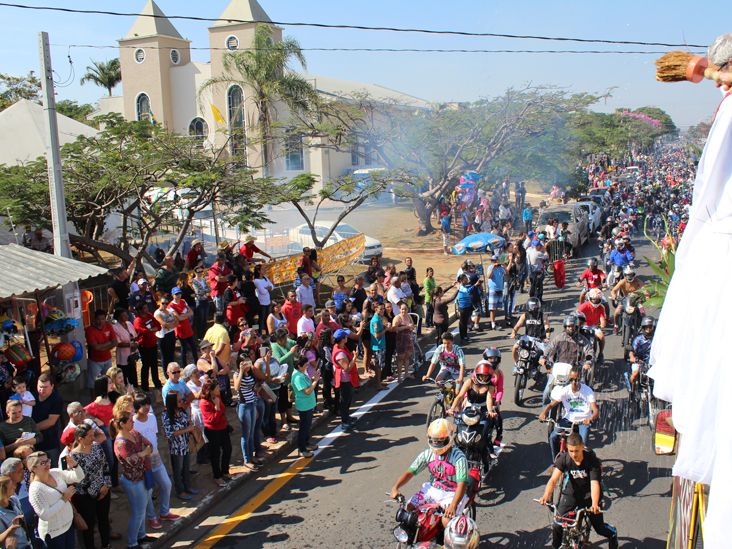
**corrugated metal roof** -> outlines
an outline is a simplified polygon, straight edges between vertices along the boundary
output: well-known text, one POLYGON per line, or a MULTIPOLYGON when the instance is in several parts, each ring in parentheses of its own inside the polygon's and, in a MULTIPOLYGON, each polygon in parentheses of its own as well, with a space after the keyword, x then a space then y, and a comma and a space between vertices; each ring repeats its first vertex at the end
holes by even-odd
POLYGON ((42 252, 32 250, 16 244, 0 245, 0 263, 3 267, 0 286, 0 299, 5 299, 55 287, 71 282, 83 280, 108 273, 108 269, 71 259, 65 258, 42 252))

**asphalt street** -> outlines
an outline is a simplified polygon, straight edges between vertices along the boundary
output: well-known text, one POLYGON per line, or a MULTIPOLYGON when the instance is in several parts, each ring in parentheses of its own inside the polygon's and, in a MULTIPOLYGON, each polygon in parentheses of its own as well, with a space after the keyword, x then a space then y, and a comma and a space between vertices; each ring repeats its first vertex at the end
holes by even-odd
MULTIPOLYGON (((294 455, 265 469, 226 500, 213 507, 204 521, 180 533, 173 547, 194 547, 361 548, 372 549, 397 546, 393 538, 395 503, 386 501, 388 492, 395 479, 426 446, 425 421, 435 390, 413 379, 382 396, 382 401, 369 405, 358 423, 358 432, 337 437, 311 461, 299 460, 294 455)), ((618 528, 621 547, 650 549, 665 548, 673 458, 653 455, 651 431, 643 420, 634 419, 626 404, 627 393, 621 381, 624 366, 618 337, 609 335, 605 354, 606 364, 599 374, 600 417, 592 429, 589 445, 603 461, 606 520, 618 528)), ((522 409, 513 404, 509 329, 476 333, 466 350, 467 366, 472 367, 485 347, 496 346, 503 352, 502 367, 507 379, 503 404, 505 448, 478 500, 477 520, 481 535, 481 547, 549 547, 549 513, 531 500, 540 497, 550 472, 546 426, 536 420, 541 408, 539 389, 528 392, 530 398, 522 409)), ((561 315, 571 310, 580 292, 572 284, 586 263, 578 258, 567 264, 567 287, 558 292, 548 276, 545 295, 554 328, 561 331, 561 315)), ((635 238, 641 278, 650 274, 643 257, 655 257, 655 249, 635 238)), ((405 486, 404 493, 411 495, 428 479, 424 476, 405 486)), ((318 439, 336 427, 336 421, 316 433, 318 439)), ((606 546, 606 542, 593 533, 590 541, 599 547, 606 546)), ((588 244, 583 251, 584 257, 597 251, 596 244, 588 244)), ((526 294, 521 294, 519 304, 526 301, 526 294)))

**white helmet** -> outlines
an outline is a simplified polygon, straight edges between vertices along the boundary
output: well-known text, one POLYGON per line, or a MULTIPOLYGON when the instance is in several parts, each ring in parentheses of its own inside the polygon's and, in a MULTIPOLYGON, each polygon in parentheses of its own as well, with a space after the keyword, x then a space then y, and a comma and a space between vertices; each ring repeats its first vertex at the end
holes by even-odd
POLYGON ((444 532, 444 549, 477 549, 480 544, 480 536, 477 525, 474 520, 464 514, 453 518, 448 524, 444 532))

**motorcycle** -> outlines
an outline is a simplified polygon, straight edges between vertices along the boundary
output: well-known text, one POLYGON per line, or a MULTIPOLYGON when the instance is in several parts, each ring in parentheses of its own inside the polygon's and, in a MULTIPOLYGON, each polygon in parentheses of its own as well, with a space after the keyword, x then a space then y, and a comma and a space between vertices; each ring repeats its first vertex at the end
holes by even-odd
MULTIPOLYGON (((442 547, 444 531, 442 520, 444 510, 439 504, 431 503, 424 503, 420 505, 413 511, 408 511, 408 500, 400 493, 395 500, 399 506, 395 518, 397 524, 393 531, 394 538, 397 542, 397 549, 425 549, 442 547)), ((467 491, 468 501, 463 512, 474 520, 476 516, 475 500, 480 482, 478 470, 472 467, 469 471, 469 483, 467 491)))
POLYGON ((541 375, 539 366, 539 360, 543 355, 545 348, 544 344, 539 338, 523 335, 518 340, 518 359, 513 371, 514 375, 514 401, 516 405, 522 406, 524 401, 523 395, 529 378, 533 379, 537 385, 541 375))
POLYGON ((632 349, 633 340, 638 335, 643 314, 639 302, 639 298, 632 294, 624 298, 622 310, 620 319, 621 323, 619 330, 622 336, 622 344, 624 351, 624 358, 627 360, 629 353, 632 349))
MULTIPOLYGON (((478 470, 481 481, 487 477, 490 471, 497 463, 497 458, 491 458, 487 446, 492 443, 492 430, 486 435, 486 426, 490 420, 484 407, 472 404, 465 407, 462 412, 455 414, 455 444, 465 454, 470 468, 478 470)), ((497 456, 500 449, 492 451, 497 456)))
POLYGON ((653 395, 653 379, 647 375, 649 367, 644 361, 638 361, 639 370, 639 374, 631 387, 629 372, 625 371, 624 375, 626 384, 629 394, 629 401, 638 403, 640 407, 640 414, 646 416, 649 428, 653 429, 655 424, 655 417, 659 408, 658 401, 653 395))

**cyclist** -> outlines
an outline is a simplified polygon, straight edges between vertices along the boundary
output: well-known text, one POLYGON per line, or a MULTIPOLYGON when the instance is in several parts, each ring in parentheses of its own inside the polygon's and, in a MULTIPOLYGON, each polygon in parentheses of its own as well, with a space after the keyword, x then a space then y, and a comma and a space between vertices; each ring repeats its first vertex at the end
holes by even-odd
POLYGON ((575 315, 568 315, 563 322, 564 331, 554 336, 547 346, 544 356, 539 359, 540 364, 546 367, 548 374, 547 383, 543 395, 543 403, 548 403, 554 379, 551 373, 551 364, 558 362, 567 363, 573 366, 582 366, 588 369, 592 366, 594 351, 592 342, 579 333, 579 321, 575 315))
MULTIPOLYGON (((567 438, 567 451, 559 454, 554 461, 554 468, 543 495, 539 500, 542 505, 551 502, 555 488, 561 479, 561 493, 559 502, 556 509, 556 516, 562 516, 579 508, 589 508, 589 520, 593 528, 598 535, 608 538, 610 549, 618 549, 617 531, 614 527, 604 522, 603 514, 600 509, 600 501, 602 493, 601 482, 601 463, 593 451, 585 448, 582 438, 574 432, 567 438)), ((561 547, 562 541, 562 526, 554 524, 552 528, 552 547, 557 548, 561 547)))
POLYGON ((468 500, 466 493, 468 484, 468 462, 462 451, 453 446, 452 427, 446 419, 441 418, 433 421, 428 428, 427 435, 429 448, 420 453, 408 469, 396 481, 390 493, 391 499, 396 499, 400 493, 401 487, 427 467, 430 472, 430 481, 423 484, 421 488, 410 500, 406 509, 411 512, 424 503, 435 503, 443 506, 444 512, 442 519, 443 526, 447 526, 452 517, 461 514, 468 500))
POLYGON ((431 360, 427 373, 421 379, 425 381, 430 378, 435 367, 439 363, 440 367, 435 381, 443 381, 448 378, 456 381, 458 386, 462 383, 465 371, 465 362, 463 350, 459 346, 454 343, 454 337, 452 333, 448 331, 442 335, 442 344, 437 346, 431 360))
POLYGON ((639 361, 648 364, 649 360, 651 346, 655 329, 655 320, 651 317, 646 316, 641 320, 640 333, 634 340, 632 344, 632 349, 629 354, 629 359, 631 363, 630 384, 631 389, 639 374, 639 361))
POLYGON ((579 302, 580 305, 584 303, 587 292, 592 289, 603 287, 606 276, 602 270, 598 268, 598 260, 595 258, 590 258, 587 263, 587 269, 580 275, 576 284, 579 287, 583 287, 580 295, 579 302))
POLYGON ((598 288, 594 288, 588 292, 589 300, 578 307, 577 312, 584 314, 587 328, 594 328, 594 334, 598 341, 600 361, 602 361, 602 357, 604 352, 605 340, 603 331, 606 326, 606 311, 602 301, 602 291, 598 288))
MULTIPOLYGON (((581 382, 581 369, 575 366, 570 372, 568 385, 555 387, 551 393, 551 401, 539 415, 539 421, 545 421, 549 411, 560 404, 563 404, 564 415, 558 423, 558 427, 570 427, 577 425, 578 430, 584 444, 587 443, 590 424, 597 419, 599 412, 594 392, 591 388, 581 382)), ((559 452, 559 432, 555 429, 550 435, 549 441, 552 461, 559 452)))

